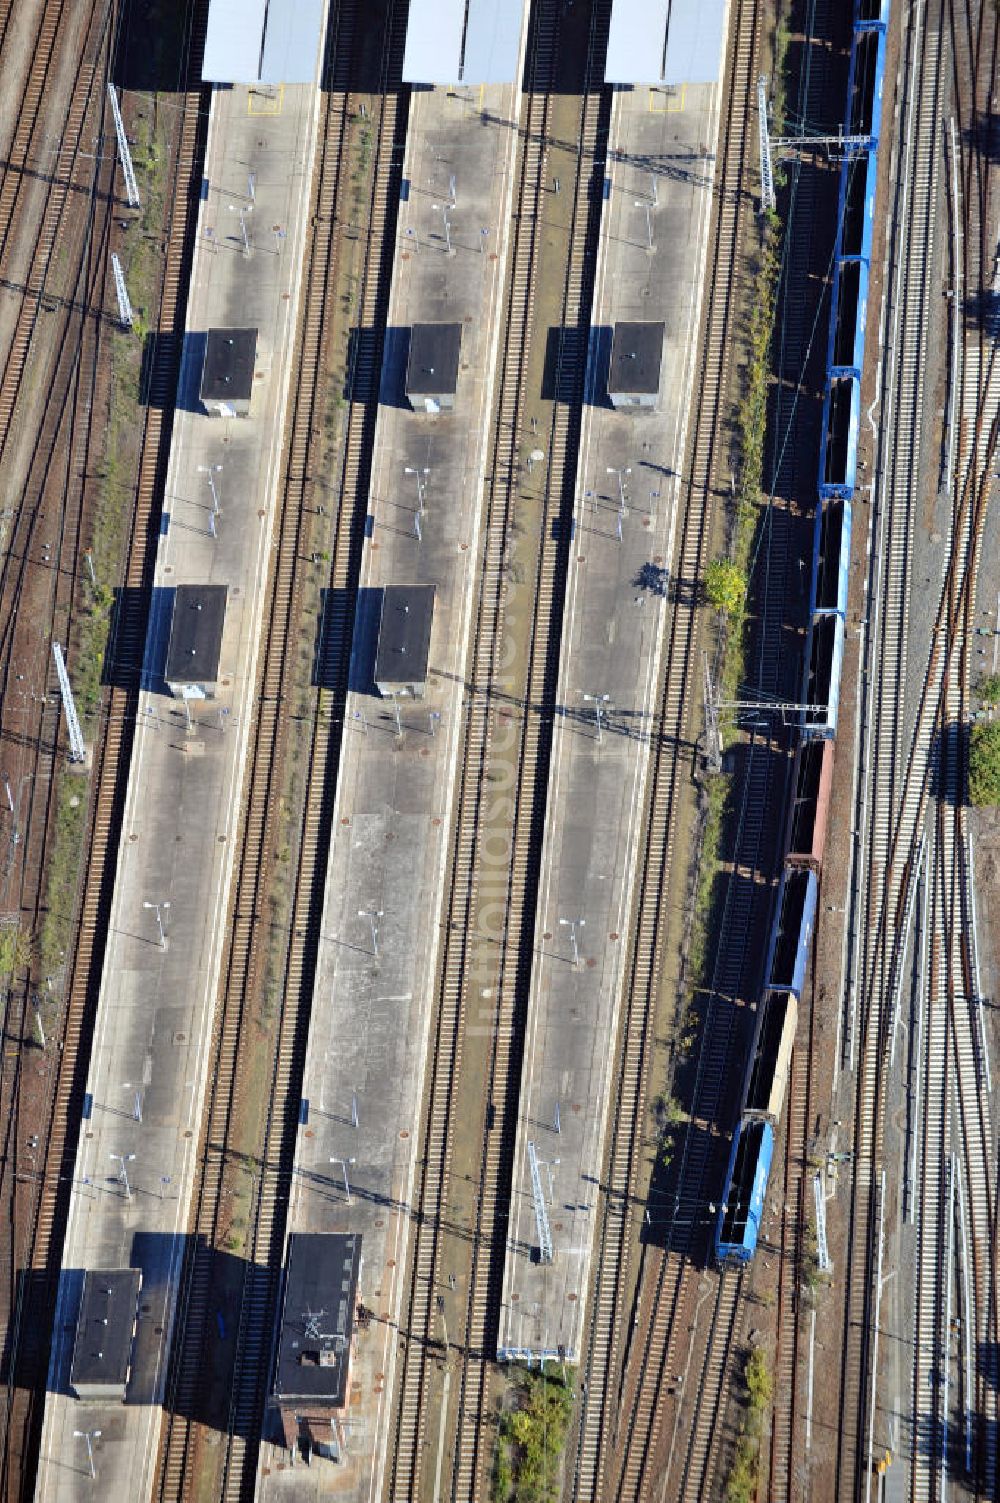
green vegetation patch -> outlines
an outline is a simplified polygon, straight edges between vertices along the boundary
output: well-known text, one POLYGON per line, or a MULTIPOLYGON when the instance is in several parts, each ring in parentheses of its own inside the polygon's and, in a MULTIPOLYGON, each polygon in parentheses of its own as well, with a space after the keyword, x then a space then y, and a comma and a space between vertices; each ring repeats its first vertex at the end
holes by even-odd
POLYGON ((495 1467, 493 1496, 496 1503, 558 1503, 562 1489, 562 1460, 573 1402, 573 1384, 562 1375, 522 1370, 515 1380, 517 1391, 514 1404, 502 1414, 495 1467))
POLYGON ((989 674, 981 677, 977 686, 977 691, 980 698, 984 703, 996 706, 1000 704, 1000 674, 989 674))
POLYGON ((725 1494, 726 1503, 754 1503, 758 1495, 760 1459, 765 1417, 771 1403, 773 1388, 772 1378, 763 1349, 753 1345, 748 1352, 743 1374, 745 1389, 744 1394, 745 1412, 738 1436, 725 1494))
POLYGON ((705 573, 705 592, 709 604, 734 616, 742 612, 746 594, 747 580, 745 571, 728 559, 718 558, 710 563, 705 573))
POLYGON ((970 737, 969 764, 969 800, 974 806, 981 807, 1000 805, 1000 721, 985 722, 981 721, 972 726, 970 737))
POLYGON ((86 785, 81 777, 67 774, 60 778, 57 786, 54 824, 49 834, 44 916, 39 937, 40 960, 43 973, 47 974, 56 970, 64 960, 71 944, 76 891, 86 812, 86 785))
MULTIPOLYGON (((140 447, 140 386, 145 322, 158 291, 161 270, 170 124, 165 111, 157 116, 155 103, 146 102, 143 117, 135 120, 133 158, 143 198, 143 214, 123 239, 120 254, 138 326, 132 332, 115 328, 102 340, 111 365, 111 390, 103 450, 97 469, 98 485, 90 503, 91 532, 89 553, 85 561, 68 653, 68 670, 84 734, 90 740, 97 732, 103 671, 114 606, 114 584, 121 578, 134 503, 140 447)), ((44 973, 55 971, 72 945, 74 908, 86 825, 87 783, 79 775, 57 777, 55 824, 50 836, 43 902, 45 915, 38 938, 40 963, 44 973)))
MULTIPOLYGON (((705 784, 705 812, 694 904, 694 913, 688 955, 688 974, 699 981, 705 972, 708 931, 721 856, 723 828, 730 808, 733 780, 730 774, 718 774, 705 784)), ((681 1044, 683 1052, 694 1042, 696 1027, 684 1026, 681 1044)))
POLYGON ((28 962, 30 954, 30 935, 21 926, 19 922, 0 929, 0 986, 7 987, 18 972, 23 971, 28 962))

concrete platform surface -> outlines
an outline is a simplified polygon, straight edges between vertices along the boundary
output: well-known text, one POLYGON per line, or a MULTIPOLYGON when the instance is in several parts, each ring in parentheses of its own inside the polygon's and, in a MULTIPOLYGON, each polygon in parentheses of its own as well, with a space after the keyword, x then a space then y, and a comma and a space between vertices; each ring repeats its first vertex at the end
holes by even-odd
POLYGON ((643 836, 643 803, 651 757, 651 733, 660 691, 667 591, 690 406, 715 162, 702 143, 715 141, 719 90, 713 86, 689 87, 676 96, 643 88, 615 94, 607 161, 611 186, 603 221, 588 384, 569 579, 537 923, 540 937, 533 962, 499 1339, 502 1356, 536 1362, 542 1353, 580 1361, 593 1240, 601 1186, 611 1077, 643 836), (660 395, 655 410, 613 411, 605 391, 613 325, 621 320, 665 322, 660 395), (528 1143, 533 1144, 554 1257, 542 1262, 528 1143))
POLYGON ((260 120, 246 87, 214 92, 180 389, 167 482, 138 730, 131 768, 124 827, 63 1262, 36 1497, 60 1502, 106 1495, 137 1501, 150 1494, 160 1434, 161 1401, 192 1187, 249 729, 263 599, 281 452, 281 427, 290 370, 319 97, 316 88, 285 88, 279 114, 260 120), (141 1266, 144 1278, 131 1383, 126 1404, 80 1403, 67 1395, 69 1364, 83 1269, 141 1266), (190 729, 181 702, 168 697, 162 679, 173 587, 182 583, 225 584, 230 588, 217 699, 193 703, 190 729), (252 410, 246 419, 210 419, 197 408, 204 332, 221 325, 259 328, 252 410), (99 1430, 92 1481, 85 1441, 73 1433, 99 1430), (253 248, 244 256, 239 211, 243 208, 253 248), (206 468, 211 467, 221 511, 216 518, 206 468), (149 905, 159 903, 166 944, 160 945, 157 914, 149 905), (256 177, 251 210, 249 175, 256 177))
POLYGON ((413 94, 404 172, 405 181, 371 485, 369 538, 364 553, 347 719, 351 728, 342 750, 289 1230, 361 1233, 363 1265, 358 1296, 375 1317, 355 1338, 350 1399, 342 1435, 348 1456, 340 1463, 318 1458, 307 1468, 279 1443, 275 1414, 266 1425, 258 1496, 263 1499, 368 1498, 380 1496, 400 1334, 402 1280, 410 1228, 429 1026, 432 1017, 445 875, 449 849, 474 587, 478 574, 484 474, 491 421, 513 177, 518 97, 514 87, 488 86, 474 101, 437 89, 413 94), (391 702, 376 696, 372 674, 383 585, 431 583, 437 588, 425 697, 391 702), (463 335, 454 411, 431 415, 410 411, 402 395, 409 326, 415 322, 461 322, 463 335))

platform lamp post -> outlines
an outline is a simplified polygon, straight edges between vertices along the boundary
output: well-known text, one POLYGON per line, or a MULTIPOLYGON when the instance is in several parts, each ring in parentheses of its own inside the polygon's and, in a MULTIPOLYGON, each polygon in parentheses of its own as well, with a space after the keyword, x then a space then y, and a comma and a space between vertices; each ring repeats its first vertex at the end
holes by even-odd
POLYGON ((247 228, 246 215, 252 211, 252 204, 245 207, 229 204, 229 212, 238 212, 238 214, 243 244, 243 255, 245 259, 250 259, 251 249, 247 228))
POLYGON ((110 1153, 108 1158, 119 1163, 119 1180, 124 1186, 126 1199, 131 1201, 132 1193, 128 1175, 127 1165, 135 1160, 135 1153, 125 1154, 110 1153))
POLYGON ((217 515, 220 510, 219 496, 214 476, 222 471, 224 465, 220 463, 213 466, 197 465, 198 473, 203 473, 207 475, 213 502, 213 510, 217 515))
POLYGON ((579 967, 580 956, 576 929, 585 927, 586 919, 578 916, 578 918, 559 918, 560 927, 569 927, 573 958, 573 967, 579 967))
POLYGON ((342 1166, 346 1201, 349 1207, 352 1203, 348 1173, 348 1166, 352 1166, 356 1163, 356 1159, 353 1155, 348 1157, 331 1157, 329 1161, 332 1164, 338 1164, 342 1166))
POLYGON ((554 1202, 554 1192, 553 1169, 558 1168, 561 1162, 560 1158, 555 1158, 551 1160, 538 1159, 538 1163, 545 1166, 547 1173, 549 1196, 549 1205, 551 1206, 554 1202))
POLYGON ((607 717, 610 702, 610 694, 595 695, 583 692, 582 697, 585 703, 593 704, 596 724, 596 738, 598 745, 602 744, 603 736, 602 724, 607 717))
POLYGON ((615 467, 608 466, 606 474, 617 476, 619 489, 620 513, 623 518, 627 513, 627 505, 625 487, 626 479, 632 474, 631 466, 615 467))
POLYGON ((100 1429, 89 1431, 73 1430, 74 1438, 83 1438, 86 1442, 91 1479, 96 1480, 96 1473, 93 1448, 93 1442, 101 1437, 102 1433, 100 1429))
POLYGON ((159 943, 161 950, 166 950, 167 942, 162 915, 164 910, 170 910, 170 901, 154 902, 144 900, 143 905, 144 909, 155 911, 159 936, 159 943))
POLYGON ((431 206, 435 211, 441 213, 442 217, 446 250, 446 254, 451 255, 453 251, 450 234, 451 227, 451 223, 448 216, 449 210, 447 205, 441 205, 436 203, 431 206))
POLYGON ((419 516, 423 514, 427 479, 431 470, 427 467, 417 468, 410 466, 404 466, 404 475, 415 477, 417 493, 417 508, 419 516))
POLYGON ((221 512, 219 497, 215 476, 222 471, 223 467, 221 463, 213 466, 197 465, 198 473, 203 473, 207 475, 212 498, 213 508, 210 519, 209 530, 213 537, 217 537, 216 526, 216 521, 221 512))
POLYGON ((651 253, 654 249, 653 235, 652 228, 652 215, 653 205, 644 200, 635 200, 635 206, 644 210, 646 218, 647 228, 647 250, 651 253))
POLYGON ((378 959, 378 920, 384 916, 384 911, 371 908, 358 910, 358 916, 369 920, 371 929, 373 952, 374 956, 378 959))

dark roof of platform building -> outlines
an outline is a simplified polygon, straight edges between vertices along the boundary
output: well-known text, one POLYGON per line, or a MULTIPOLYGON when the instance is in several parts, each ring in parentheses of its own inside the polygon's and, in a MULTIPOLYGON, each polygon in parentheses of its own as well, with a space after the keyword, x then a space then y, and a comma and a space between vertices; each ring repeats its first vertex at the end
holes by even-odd
POLYGON ((383 596, 375 675, 376 683, 423 683, 426 678, 436 587, 429 585, 385 586, 383 596))
POLYGON ((462 333, 462 325, 458 323, 414 324, 411 329, 406 385, 407 394, 414 395, 452 394, 456 391, 462 333))
POLYGON ((298 1233, 289 1236, 286 1279, 274 1391, 279 1400, 309 1400, 338 1408, 345 1406, 362 1242, 360 1235, 298 1233))
POLYGON ((140 1269, 88 1270, 85 1274, 71 1369, 71 1385, 75 1388, 124 1386, 128 1374, 141 1278, 140 1269))
POLYGON ((240 329, 209 329, 207 336, 201 390, 201 396, 203 401, 248 401, 252 393, 257 337, 257 330, 253 328, 240 329))
POLYGON ((166 683, 211 683, 217 681, 226 610, 228 587, 224 585, 180 585, 176 587, 165 673, 166 683))
POLYGON ((610 366, 609 393, 655 394, 659 389, 664 330, 664 322, 645 321, 641 322, 620 322, 615 325, 610 366))

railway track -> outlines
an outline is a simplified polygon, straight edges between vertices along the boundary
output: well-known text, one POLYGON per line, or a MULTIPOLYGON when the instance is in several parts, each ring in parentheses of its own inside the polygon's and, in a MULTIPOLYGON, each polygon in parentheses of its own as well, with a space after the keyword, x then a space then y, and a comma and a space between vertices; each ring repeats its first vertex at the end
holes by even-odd
MULTIPOLYGON (((33 38, 29 70, 23 85, 9 149, 0 182, 0 264, 5 257, 17 202, 24 179, 24 173, 40 118, 66 0, 43 0, 33 38)), ((14 7, 13 0, 8 1, 0 17, 0 60, 3 56, 2 49, 7 42, 10 20, 14 7)), ((92 8, 92 14, 97 14, 97 3, 92 8)))
MULTIPOLYGON (((473 649, 472 693, 466 715, 459 806, 450 883, 431 1079, 410 1284, 408 1328, 425 1339, 408 1342, 401 1380, 390 1491, 398 1499, 420 1496, 439 1317, 433 1290, 444 1285, 441 1222, 449 1196, 456 1134, 475 1130, 455 1109, 465 1030, 479 1027, 478 987, 487 981, 498 1002, 478 1128, 481 1146, 468 1292, 457 1337, 457 1433, 446 1485, 454 1500, 485 1496, 493 1449, 488 1400, 507 1219, 503 1188, 509 1181, 520 1067, 519 1016, 531 960, 540 823, 547 781, 566 567, 566 527, 552 525, 572 507, 587 341, 563 348, 557 385, 577 398, 551 404, 546 428, 528 430, 529 372, 538 335, 537 290, 546 256, 543 221, 558 58, 565 12, 548 2, 536 8, 529 43, 529 85, 524 99, 517 202, 497 419, 487 490, 487 528, 473 649), (514 680, 505 655, 512 529, 523 500, 525 447, 541 442, 548 454, 543 491, 532 513, 532 620, 522 679, 514 680), (506 905, 501 952, 485 964, 467 938, 477 932, 484 903, 506 905), (498 823, 490 783, 500 766, 512 791, 498 823), (486 853, 500 842, 506 853, 501 872, 486 853), (520 703, 527 708, 519 716, 506 708, 520 703)), ((600 0, 592 8, 580 76, 575 178, 562 180, 572 210, 558 324, 567 329, 587 329, 590 311, 596 221, 589 186, 601 167, 606 98, 602 86, 609 6, 600 0)))
POLYGON ((330 392, 331 342, 339 327, 334 285, 339 262, 356 239, 360 245, 359 291, 350 315, 363 328, 384 328, 408 98, 401 79, 406 10, 392 0, 384 8, 378 90, 355 91, 355 68, 373 19, 351 0, 332 14, 309 253, 276 548, 266 618, 270 622, 262 662, 222 999, 213 1044, 213 1091, 206 1115, 192 1219, 191 1249, 183 1273, 157 1487, 161 1500, 193 1497, 207 1462, 203 1428, 191 1420, 205 1380, 207 1346, 214 1338, 213 1274, 231 1197, 246 1174, 244 1155, 232 1141, 249 1078, 244 1029, 251 1000, 264 982, 270 926, 260 921, 278 852, 273 810, 294 740, 303 734, 286 701, 294 656, 314 610, 315 556, 307 551, 314 516, 326 512, 319 495, 339 497, 329 569, 322 653, 316 677, 325 688, 305 700, 309 735, 303 805, 297 816, 295 876, 287 938, 278 961, 280 1007, 267 1061, 268 1105, 253 1161, 245 1260, 223 1455, 218 1460, 220 1497, 253 1497, 271 1341, 277 1302, 306 1037, 325 882, 336 768, 338 764, 381 358, 381 340, 364 349, 348 375, 352 396, 338 444, 333 478, 320 486, 322 415, 330 392), (353 132, 363 104, 374 140, 361 225, 349 214, 353 132))
MULTIPOLYGON (((593 1316, 585 1362, 588 1380, 575 1453, 574 1497, 643 1497, 653 1468, 665 1475, 663 1450, 669 1398, 685 1360, 677 1347, 692 1315, 695 1279, 686 1255, 701 1232, 693 1223, 704 1203, 699 1186, 706 1169, 707 1145, 685 1145, 678 1192, 668 1211, 670 1252, 647 1241, 641 1255, 638 1298, 633 1320, 621 1319, 620 1291, 628 1286, 637 1215, 647 1200, 640 1188, 646 1098, 646 1068, 663 962, 660 914, 676 836, 680 786, 685 774, 691 675, 697 661, 697 614, 688 601, 675 597, 663 693, 657 715, 657 736, 636 928, 632 938, 623 1028, 623 1051, 612 1109, 611 1149, 594 1268, 593 1316)), ((712 525, 712 497, 725 489, 729 457, 721 434, 729 377, 729 332, 749 198, 748 102, 755 79, 757 6, 744 0, 730 18, 735 47, 724 87, 719 156, 721 167, 707 276, 706 333, 696 380, 702 395, 682 490, 680 551, 674 577, 687 581, 702 577, 712 525)), ((709 1096, 719 1087, 728 1043, 727 1029, 707 1025, 694 1113, 709 1122, 715 1119, 709 1096)))
MULTIPOLYGON (((42 315, 54 309, 52 283, 58 279, 57 253, 76 236, 85 217, 67 212, 76 195, 89 206, 100 165, 92 152, 85 152, 87 124, 93 137, 101 132, 107 100, 106 91, 117 7, 108 0, 94 0, 89 9, 55 168, 48 177, 37 225, 31 237, 26 275, 15 323, 0 373, 0 463, 7 459, 18 400, 23 388, 29 356, 42 315)), ((39 147, 38 124, 49 119, 42 112, 42 103, 55 49, 64 20, 64 0, 56 0, 43 12, 32 67, 19 114, 9 161, 0 186, 0 275, 17 287, 16 275, 11 281, 11 259, 17 251, 19 264, 24 258, 24 246, 12 244, 21 228, 29 152, 39 147)))
MULTIPOLYGON (((42 401, 25 486, 0 571, 0 732, 4 745, 4 776, 10 822, 9 844, 0 874, 0 906, 8 917, 17 916, 26 935, 37 935, 44 916, 42 878, 46 835, 54 807, 54 789, 59 751, 58 690, 50 673, 49 642, 68 642, 76 614, 87 473, 103 435, 108 390, 100 365, 106 256, 109 236, 108 216, 99 212, 94 194, 72 298, 51 382, 42 401), (47 541, 36 540, 35 530, 43 531, 47 541), (27 679, 32 689, 18 687, 27 679)), ((24 1036, 29 990, 26 958, 18 967, 17 985, 7 990, 4 1025, 9 1037, 24 1036)), ((10 1190, 9 1178, 18 1172, 16 1120, 6 1113, 7 1152, 0 1164, 0 1194, 10 1190)), ((20 1076, 20 1053, 10 1069, 6 1057, 0 1065, 0 1093, 5 1095, 10 1075, 20 1076)), ((11 1095, 15 1103, 19 1094, 15 1083, 11 1095)))
MULTIPOLYGON (((867 1461, 874 1266, 881 1195, 886 1051, 891 995, 902 961, 899 915, 911 882, 920 823, 916 801, 907 798, 908 759, 904 751, 904 690, 907 666, 912 538, 918 506, 918 478, 922 436, 920 382, 926 356, 939 162, 940 33, 929 13, 915 16, 904 38, 903 78, 925 80, 920 91, 905 85, 901 106, 904 131, 893 232, 907 234, 892 245, 895 274, 892 303, 893 387, 888 400, 882 395, 881 440, 888 463, 883 505, 873 523, 879 530, 872 552, 874 579, 868 580, 872 614, 865 646, 876 656, 869 670, 869 696, 864 718, 872 744, 862 779, 863 834, 855 851, 865 850, 860 912, 867 916, 860 929, 852 983, 857 1013, 845 1026, 849 1065, 857 1051, 856 1117, 840 1385, 841 1418, 835 1485, 837 1496, 856 1496, 863 1490, 867 1461)), ((930 735, 918 731, 911 746, 909 765, 929 753, 930 735)))
MULTIPOLYGON (((810 986, 808 1001, 804 995, 798 1021, 799 1041, 792 1055, 786 1098, 777 1290, 775 1312, 774 1379, 768 1458, 768 1498, 792 1499, 798 1488, 802 1449, 799 1421, 798 1359, 804 1310, 803 1261, 812 1200, 807 1148, 812 1099, 812 1011, 815 988, 810 986)), ((828 173, 795 161, 790 164, 787 227, 779 294, 774 364, 780 378, 774 406, 771 493, 788 499, 815 494, 814 457, 819 448, 820 432, 801 421, 801 394, 823 349, 825 294, 814 309, 806 293, 812 273, 825 258, 825 244, 816 242, 823 201, 836 196, 828 173)), ((840 74, 833 83, 832 48, 839 45, 838 15, 828 0, 809 0, 804 19, 803 63, 793 119, 800 121, 834 118, 843 102, 840 74)), ((765 602, 772 605, 773 621, 766 618, 760 651, 780 631, 795 584, 785 567, 770 585, 765 602)), ((761 679, 761 688, 777 694, 779 684, 761 679)))
POLYGON ((741 1322, 739 1304, 744 1278, 739 1272, 726 1271, 715 1282, 715 1303, 710 1324, 713 1339, 706 1344, 697 1374, 697 1390, 700 1396, 695 1421, 690 1434, 681 1496, 685 1503, 708 1496, 706 1459, 718 1450, 718 1429, 724 1416, 725 1400, 728 1390, 728 1374, 736 1358, 741 1322))
MULTIPOLYGON (((29 1489, 40 1431, 52 1317, 77 1143, 69 1125, 78 1121, 89 1052, 89 1024, 93 1014, 120 820, 117 804, 129 758, 144 632, 130 634, 124 612, 118 619, 118 648, 134 672, 134 687, 107 689, 98 715, 90 790, 82 825, 87 861, 72 927, 77 940, 68 963, 64 1009, 48 1045, 54 1050, 47 1121, 30 1168, 15 1161, 26 1235, 19 1262, 31 1272, 18 1286, 11 1318, 10 1361, 2 1455, 3 1496, 14 1497, 29 1489)), ((35 453, 44 456, 45 436, 70 432, 67 468, 61 480, 69 498, 71 482, 84 487, 97 403, 94 392, 107 274, 107 234, 91 227, 87 269, 73 302, 81 315, 79 340, 62 352, 73 373, 62 416, 55 411, 51 391, 35 453)), ((183 247, 191 184, 198 178, 199 93, 183 97, 185 111, 167 194, 168 250, 164 281, 154 319, 155 351, 149 367, 153 386, 172 396, 178 368, 186 275, 183 247)), ((137 598, 150 577, 154 491, 165 460, 164 434, 170 427, 164 404, 145 407, 136 501, 127 522, 125 598, 137 598)), ((52 618, 69 627, 80 569, 81 526, 79 504, 50 517, 50 527, 59 527, 60 553, 49 561, 54 574, 52 618)), ((57 736, 56 709, 43 711, 34 725, 19 735, 22 743, 36 742, 35 755, 55 761, 57 736)), ((50 788, 27 820, 49 827, 52 812, 50 788)), ((23 588, 22 561, 7 557, 5 584, 23 588)), ((23 1031, 30 1031, 29 984, 26 980, 20 994, 23 1031)), ((197 32, 189 31, 190 70, 200 76, 197 32)), ((18 1132, 19 1079, 14 1086, 14 1132, 18 1132)), ((103 88, 106 71, 96 81, 103 88)))
MULTIPOLYGON (((955 564, 946 582, 946 603, 957 646, 945 670, 938 716, 934 883, 938 909, 932 924, 928 1046, 920 1061, 927 1082, 920 1205, 922 1210, 913 1392, 919 1442, 912 1457, 912 1494, 919 1498, 944 1497, 953 1473, 964 1476, 976 1497, 995 1497, 997 1400, 991 1362, 981 1359, 996 1339, 997 1300, 994 1141, 975 949, 975 896, 965 802, 968 770, 964 727, 970 723, 977 576, 1000 422, 1000 383, 992 340, 981 321, 955 318, 956 432, 947 467, 954 472, 952 551, 955 564)), ((994 266, 986 143, 990 140, 998 42, 995 23, 987 36, 984 9, 950 7, 955 117, 948 122, 953 278, 973 308, 991 284, 994 266)))
MULTIPOLYGON (((853 1223, 850 1315, 858 1351, 851 1355, 848 1328, 843 1379, 857 1376, 855 1431, 838 1453, 838 1476, 860 1493, 872 1447, 877 1377, 872 1342, 874 1227, 884 1214, 884 1178, 877 1180, 885 1102, 885 1056, 894 1030, 893 997, 901 965, 916 872, 915 849, 933 800, 937 802, 928 887, 933 933, 919 1067, 922 1099, 920 1165, 915 1192, 919 1216, 913 1393, 916 1436, 910 1463, 914 1497, 943 1497, 952 1448, 946 1444, 951 1338, 946 1314, 954 1288, 956 1231, 969 1235, 978 1327, 987 1342, 996 1310, 988 1112, 971 986, 961 726, 970 718, 967 700, 976 568, 997 431, 997 397, 992 350, 965 337, 955 352, 958 445, 943 588, 909 752, 895 767, 875 765, 882 789, 871 827, 876 879, 869 873, 870 945, 885 967, 877 986, 890 1003, 861 1018, 867 1037, 859 1082, 859 1138, 852 1215, 857 1216, 859 1181, 864 1181, 860 1232, 853 1223), (855 1445, 854 1463, 843 1457, 855 1445)), ((896 415, 901 414, 904 448, 894 451, 903 478, 888 493, 914 488, 920 431, 921 321, 930 299, 926 268, 941 144, 944 58, 964 56, 973 96, 993 90, 980 65, 981 39, 969 9, 958 19, 943 7, 905 37, 907 48, 927 48, 913 76, 926 72, 913 127, 907 130, 900 176, 902 194, 912 190, 918 234, 912 269, 899 262, 903 314, 894 352, 899 363, 896 415)), ((890 519, 885 637, 895 648, 886 677, 901 683, 898 657, 905 649, 907 551, 913 516, 890 519)), ((982 280, 983 236, 976 238, 968 204, 986 194, 974 162, 964 164, 965 210, 959 211, 961 171, 952 134, 949 202, 953 233, 967 286, 982 280)), ((992 1497, 995 1438, 984 1461, 981 1448, 974 1486, 992 1497)), ((902 712, 898 689, 881 705, 888 737, 898 737, 902 712)), ((976 1371, 977 1395, 990 1405, 982 1373, 976 1371)))
MULTIPOLYGON (((44 919, 44 859, 56 812, 55 778, 59 770, 58 695, 17 694, 17 681, 28 675, 43 688, 49 688, 48 642, 65 639, 73 619, 83 510, 83 483, 91 442, 100 443, 103 414, 92 411, 101 380, 97 362, 100 344, 94 319, 73 320, 46 405, 29 480, 37 505, 48 507, 56 540, 40 559, 24 556, 11 567, 1 598, 10 615, 2 651, 0 696, 6 711, 3 729, 5 787, 10 789, 9 839, 0 886, 5 917, 24 937, 22 950, 4 989, 4 1036, 22 1041, 22 1047, 5 1052, 0 1067, 0 1104, 4 1125, 3 1153, 0 1159, 0 1197, 9 1213, 10 1243, 3 1248, 3 1308, 16 1327, 18 1278, 31 1225, 35 1195, 35 1135, 24 1130, 44 1120, 44 1113, 21 1113, 22 1093, 37 1101, 38 1087, 25 1079, 26 1071, 41 1074, 43 1098, 51 1091, 52 1070, 32 1059, 30 1046, 35 1025, 29 939, 39 933, 44 919)), ((87 247, 79 283, 84 307, 95 294, 100 306, 107 227, 87 247)), ((0 1439, 0 1491, 5 1487, 10 1450, 6 1433, 0 1439)), ((8 1387, 2 1422, 9 1426, 13 1412, 13 1387, 8 1387)))

